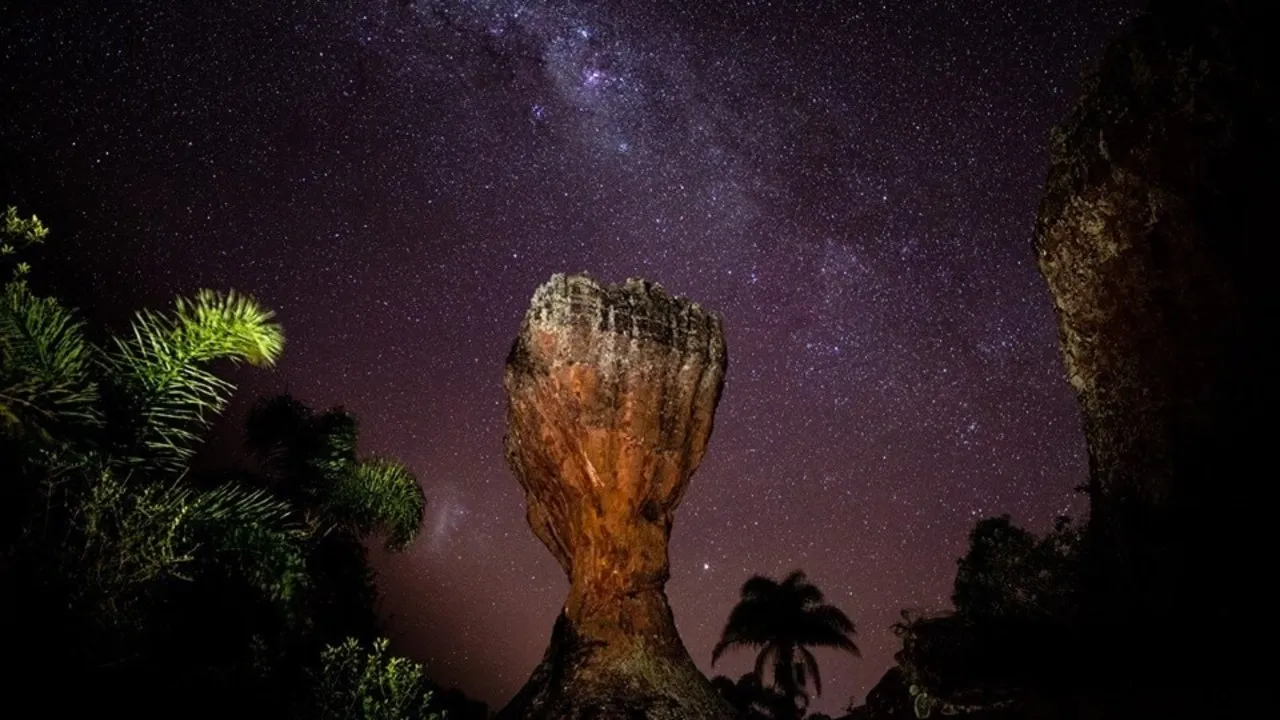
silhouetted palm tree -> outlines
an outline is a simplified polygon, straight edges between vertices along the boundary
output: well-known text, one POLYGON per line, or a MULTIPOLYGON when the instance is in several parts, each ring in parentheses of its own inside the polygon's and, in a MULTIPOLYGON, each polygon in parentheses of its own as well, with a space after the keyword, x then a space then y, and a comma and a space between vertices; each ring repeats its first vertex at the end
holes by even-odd
POLYGON ((729 649, 740 647, 758 650, 754 674, 763 682, 766 669, 772 672, 772 686, 790 702, 784 710, 792 719, 801 717, 810 700, 807 690, 811 682, 816 696, 821 694, 821 681, 817 661, 809 648, 825 647, 843 650, 857 656, 861 654, 852 639, 856 629, 853 623, 840 609, 826 603, 822 592, 809 582, 802 571, 796 570, 779 583, 765 576, 754 576, 743 585, 740 600, 733 610, 713 653, 713 665, 729 649))

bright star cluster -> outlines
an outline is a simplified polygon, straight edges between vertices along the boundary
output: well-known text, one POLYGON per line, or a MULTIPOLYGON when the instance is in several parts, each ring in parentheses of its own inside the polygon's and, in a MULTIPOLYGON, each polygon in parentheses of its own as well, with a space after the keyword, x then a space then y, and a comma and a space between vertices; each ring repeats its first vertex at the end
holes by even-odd
POLYGON ((744 579, 800 568, 858 623, 862 660, 819 653, 826 692, 814 707, 834 714, 881 677, 897 647, 889 627, 902 608, 943 608, 967 531, 978 517, 1006 512, 1036 529, 1084 506, 1074 492, 1086 469, 1077 406, 1064 379, 1048 292, 1035 267, 1030 234, 1046 168, 1048 128, 1065 114, 1078 78, 1137 3, 1099 0, 843 0, 637 0, 620 4, 570 0, 301 0, 182 3, 140 0, 10 9, 0 30, 0 199, 46 218, 56 238, 39 268, 90 314, 117 323, 128 310, 204 286, 247 290, 276 310, 288 333, 286 357, 276 372, 233 371, 244 392, 209 454, 235 447, 237 417, 252 396, 286 390, 316 405, 344 404, 361 418, 365 450, 406 460, 420 476, 431 504, 419 543, 402 556, 376 556, 390 629, 400 650, 426 662, 435 676, 499 706, 519 688, 541 655, 567 582, 524 523, 523 497, 503 463, 502 364, 533 289, 555 272, 586 271, 606 281, 641 275, 724 313, 731 365, 709 452, 676 516, 669 595, 686 645, 704 670, 737 675, 750 665, 743 656, 711 669, 709 654, 744 579))

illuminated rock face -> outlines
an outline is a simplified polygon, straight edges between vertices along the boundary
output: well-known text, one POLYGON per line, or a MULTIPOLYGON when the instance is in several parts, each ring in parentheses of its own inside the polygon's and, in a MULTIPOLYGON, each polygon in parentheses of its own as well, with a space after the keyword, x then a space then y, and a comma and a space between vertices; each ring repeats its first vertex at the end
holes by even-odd
POLYGON ((507 361, 504 383, 508 399, 507 461, 526 493, 528 523, 569 575, 570 591, 546 655, 524 688, 501 713, 499 718, 594 718, 695 720, 732 717, 681 644, 663 588, 669 573, 667 547, 674 512, 705 452, 723 382, 727 357, 720 317, 645 281, 631 280, 620 286, 603 287, 587 277, 555 275, 536 291, 507 361))
POLYGON ((1242 571, 1261 534, 1256 501, 1257 467, 1271 465, 1268 415, 1275 408, 1273 263, 1267 249, 1275 245, 1280 145, 1277 84, 1263 2, 1154 2, 1151 13, 1130 24, 1083 86, 1082 99, 1053 137, 1052 164, 1036 230, 1040 264, 1057 310, 1067 374, 1081 401, 1092 480, 1090 611, 1107 643, 1131 633, 1130 650, 1096 649, 1096 656, 1163 673, 1204 671, 1175 667, 1179 657, 1232 657, 1248 610, 1238 599, 1255 596, 1256 573, 1242 571), (1171 628, 1189 616, 1206 618, 1191 647, 1171 628))

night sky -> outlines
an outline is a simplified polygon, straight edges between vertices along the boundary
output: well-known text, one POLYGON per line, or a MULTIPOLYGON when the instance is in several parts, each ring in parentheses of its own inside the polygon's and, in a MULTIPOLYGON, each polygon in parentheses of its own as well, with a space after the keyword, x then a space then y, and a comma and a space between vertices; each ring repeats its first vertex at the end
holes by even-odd
MULTIPOLYGON (((731 364, 708 454, 676 516, 668 593, 686 645, 703 668, 744 579, 800 568, 858 623, 862 660, 819 652, 827 691, 814 708, 833 713, 871 689, 897 648, 889 627, 902 608, 944 609, 967 531, 979 517, 1005 512, 1038 530, 1062 512, 1080 513, 1086 465, 1078 411, 1063 374, 1048 294, 1036 268, 1030 234, 1047 164, 1047 130, 1064 115, 1083 71, 1135 4, 1072 0, 630 2, 222 0, 204 3, 161 1, 23 5, 0 14, 0 200, 46 218, 55 235, 36 273, 101 320, 205 286, 246 290, 277 311, 289 340, 278 370, 233 373, 243 391, 217 434, 233 439, 246 402, 285 389, 318 406, 342 404, 362 418, 364 451, 399 457, 418 473, 430 502, 420 542, 399 557, 374 553, 395 642, 435 676, 499 707, 518 689, 541 655, 568 583, 525 524, 522 495, 503 462, 502 364, 534 288, 555 272, 585 272, 608 282, 639 275, 724 314, 731 364)), ((714 669, 735 676, 750 666, 745 652, 714 669)))

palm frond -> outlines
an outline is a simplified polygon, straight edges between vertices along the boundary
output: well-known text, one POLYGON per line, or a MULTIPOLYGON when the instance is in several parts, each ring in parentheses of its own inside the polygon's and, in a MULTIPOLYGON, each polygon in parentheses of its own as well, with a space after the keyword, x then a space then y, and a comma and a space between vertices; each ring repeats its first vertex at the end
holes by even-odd
POLYGON ((212 417, 223 410, 234 386, 210 373, 204 365, 219 359, 262 365, 272 364, 282 349, 283 337, 280 327, 271 321, 273 314, 248 297, 231 292, 224 294, 203 290, 192 299, 179 299, 171 316, 145 311, 136 314, 130 336, 114 338, 114 351, 105 361, 109 376, 122 384, 115 396, 122 399, 122 413, 135 436, 129 439, 140 447, 134 461, 153 460, 156 466, 178 468, 189 458, 212 417))
POLYGON ((760 648, 775 638, 776 622, 772 606, 765 602, 754 599, 744 599, 733 608, 723 631, 721 640, 713 651, 713 664, 724 652, 734 648, 760 648))
POLYGON ((262 489, 251 489, 237 483, 229 483, 211 490, 197 491, 184 488, 174 491, 185 499, 189 537, 204 544, 214 562, 239 574, 252 585, 273 599, 288 600, 306 581, 306 565, 303 544, 307 534, 294 517, 291 506, 262 489))
POLYGON ((795 570, 780 583, 764 576, 753 576, 741 587, 741 599, 733 608, 720 640, 713 650, 713 663, 727 650, 738 647, 758 648, 754 674, 762 679, 771 674, 773 691, 786 702, 779 706, 790 716, 809 705, 808 685, 811 680, 816 694, 821 694, 821 680, 817 660, 809 648, 828 647, 843 650, 857 656, 859 652, 852 639, 855 632, 854 624, 840 609, 826 603, 822 592, 807 579, 803 571, 795 570))
POLYGON ((55 427, 77 424, 93 424, 98 420, 95 408, 98 395, 91 373, 95 350, 83 337, 83 322, 72 312, 52 298, 35 297, 21 282, 6 285, 0 303, 0 424, 7 426, 9 431, 30 432, 46 439, 55 427))
POLYGON ((114 624, 129 620, 131 607, 164 580, 189 580, 199 568, 220 567, 222 571, 239 577, 274 600, 288 600, 306 581, 304 549, 305 533, 291 518, 289 506, 262 491, 231 484, 204 491, 192 488, 181 480, 167 485, 131 482, 108 471, 94 481, 72 518, 82 547, 68 556, 74 559, 75 568, 68 568, 69 575, 80 579, 82 600, 91 603, 97 616, 114 624))
POLYGON ((800 569, 791 573, 780 586, 780 592, 787 598, 790 605, 797 608, 805 608, 824 605, 825 597, 818 587, 808 581, 804 573, 800 569))
POLYGON ((293 508, 287 503, 277 499, 265 490, 249 488, 239 483, 228 483, 210 490, 200 491, 184 488, 177 490, 187 502, 191 519, 205 526, 245 524, 273 525, 290 521, 293 508))
POLYGON ((797 638, 802 644, 818 647, 830 647, 844 650, 859 656, 859 651, 850 638, 856 634, 856 627, 849 617, 837 607, 830 605, 823 605, 809 609, 805 612, 799 625, 795 630, 797 638))
MULTIPOLYGON (((802 671, 806 677, 812 680, 814 687, 814 692, 816 696, 822 695, 822 686, 818 663, 812 652, 805 647, 801 646, 799 650, 802 671)), ((805 677, 800 677, 802 688, 805 684, 805 677)))
POLYGON ((774 642, 766 642, 761 645, 761 650, 757 656, 753 671, 755 675, 759 678, 763 687, 766 676, 766 671, 772 667, 774 671, 772 679, 775 686, 778 682, 779 678, 776 668, 781 651, 779 644, 774 642))
POLYGON ((763 599, 775 596, 779 589, 779 584, 770 578, 760 575, 755 575, 747 580, 742 587, 740 593, 744 600, 751 599, 763 599))
POLYGON ((377 531, 387 533, 386 546, 393 550, 403 549, 417 537, 425 511, 425 496, 415 476, 404 465, 388 460, 374 459, 362 462, 351 472, 342 475, 330 493, 327 504, 328 513, 336 520, 363 535, 377 531))
POLYGON ((741 648, 750 649, 760 648, 764 643, 759 640, 731 634, 726 630, 726 633, 713 649, 712 660, 713 665, 728 651, 741 648))
POLYGON ((205 362, 224 358, 260 366, 269 366, 275 363, 283 349, 284 336, 280 326, 273 322, 274 314, 252 298, 234 291, 221 293, 206 289, 199 291, 193 299, 179 298, 175 301, 174 321, 170 321, 177 347, 187 354, 189 362, 205 362))

